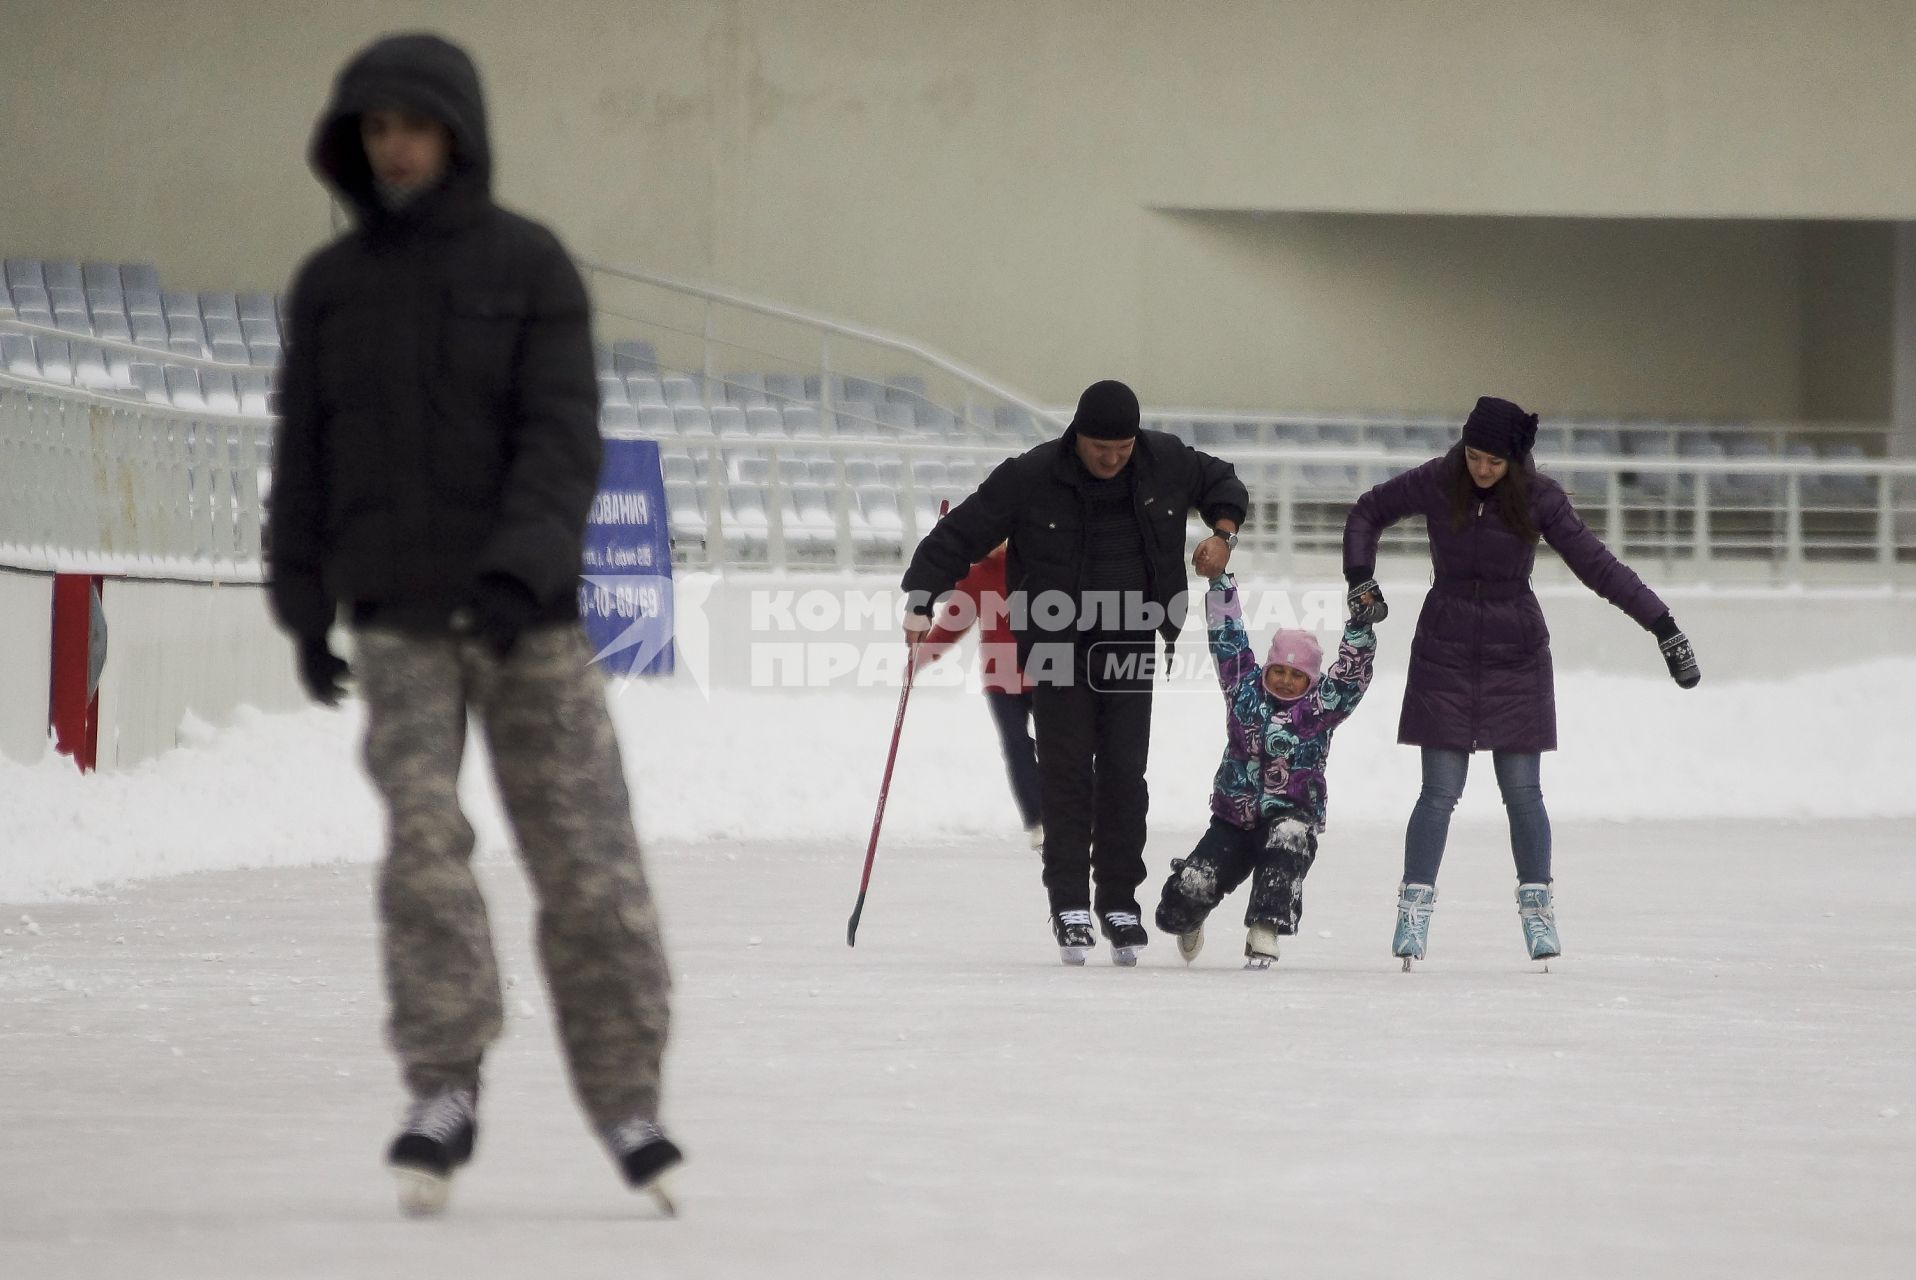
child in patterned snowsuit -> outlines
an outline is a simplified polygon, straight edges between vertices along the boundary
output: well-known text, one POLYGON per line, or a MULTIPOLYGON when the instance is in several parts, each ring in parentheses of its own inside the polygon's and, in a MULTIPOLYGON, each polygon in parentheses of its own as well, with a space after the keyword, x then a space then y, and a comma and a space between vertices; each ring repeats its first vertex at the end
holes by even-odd
POLYGON ((1356 707, 1372 677, 1376 638, 1368 620, 1355 618, 1345 628, 1335 663, 1319 678, 1322 650, 1309 631, 1279 631, 1265 665, 1260 668, 1251 649, 1234 581, 1229 574, 1213 579, 1205 600, 1210 647, 1227 705, 1228 742, 1213 785, 1211 826, 1187 858, 1175 859, 1155 916, 1159 929, 1178 936, 1180 952, 1188 963, 1202 946, 1202 923, 1211 910, 1248 877, 1253 883, 1246 913, 1248 967, 1263 968, 1278 956, 1278 936, 1295 934, 1301 913, 1301 887, 1316 854, 1316 836, 1325 829, 1326 787, 1324 772, 1333 731, 1356 707))

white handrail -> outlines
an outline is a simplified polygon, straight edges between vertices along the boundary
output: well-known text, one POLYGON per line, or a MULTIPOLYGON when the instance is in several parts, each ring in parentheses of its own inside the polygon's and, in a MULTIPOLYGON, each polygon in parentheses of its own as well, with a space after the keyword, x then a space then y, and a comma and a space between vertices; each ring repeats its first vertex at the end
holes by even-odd
POLYGON ((581 258, 575 260, 582 269, 737 308, 909 355, 967 384, 1018 407, 1061 430, 1067 422, 1027 397, 948 357, 912 341, 773 302, 652 272, 581 258))

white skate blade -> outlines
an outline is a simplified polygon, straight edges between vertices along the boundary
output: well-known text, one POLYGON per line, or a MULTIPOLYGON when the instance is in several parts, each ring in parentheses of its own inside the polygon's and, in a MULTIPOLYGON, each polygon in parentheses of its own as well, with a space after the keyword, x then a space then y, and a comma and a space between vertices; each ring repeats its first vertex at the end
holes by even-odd
POLYGON ((1244 966, 1245 970, 1262 972, 1270 970, 1273 966, 1276 958, 1260 954, 1254 954, 1248 957, 1244 966))
POLYGON ((1407 956, 1402 956, 1402 972, 1408 973, 1412 971, 1412 965, 1413 957, 1407 956))
POLYGON ((1135 967, 1138 960, 1136 947, 1112 944, 1112 961, 1114 965, 1121 967, 1135 967))
POLYGON ((677 1205, 667 1178, 662 1176, 638 1189, 643 1194, 650 1197, 662 1215, 668 1218, 676 1218, 678 1214, 677 1205))
POLYGON ((1061 962, 1068 966, 1083 966, 1086 962, 1086 958, 1089 948, 1078 946, 1060 946, 1059 950, 1061 962))
POLYGON ((1178 951, 1185 964, 1190 965, 1202 950, 1204 943, 1202 927, 1190 933, 1177 936, 1178 951))
POLYGON ((436 1216, 444 1211, 449 1199, 451 1180, 414 1167, 394 1166, 392 1170, 396 1185, 400 1210, 407 1217, 423 1217, 436 1216))

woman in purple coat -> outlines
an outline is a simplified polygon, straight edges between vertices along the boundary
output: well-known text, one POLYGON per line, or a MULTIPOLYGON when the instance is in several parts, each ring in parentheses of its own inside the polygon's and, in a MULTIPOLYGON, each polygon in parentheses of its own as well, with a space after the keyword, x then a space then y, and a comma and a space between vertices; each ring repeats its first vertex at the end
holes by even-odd
POLYGON ((1422 748, 1422 790, 1409 822, 1393 952, 1405 960, 1422 959, 1451 814, 1464 786, 1471 752, 1489 750, 1508 816, 1517 874, 1520 918, 1531 958, 1547 960, 1560 952, 1551 897, 1550 830, 1540 788, 1540 754, 1557 746, 1548 628, 1529 582, 1539 539, 1553 547, 1583 583, 1655 635, 1673 678, 1686 689, 1701 679, 1693 651, 1662 601, 1587 528, 1559 483, 1534 469, 1531 458, 1538 418, 1506 400, 1483 396, 1469 415, 1459 444, 1445 454, 1371 489, 1357 501, 1346 522, 1342 551, 1354 618, 1382 619, 1387 610, 1373 575, 1381 532, 1404 518, 1423 517, 1435 573, 1413 639, 1398 741, 1422 748))

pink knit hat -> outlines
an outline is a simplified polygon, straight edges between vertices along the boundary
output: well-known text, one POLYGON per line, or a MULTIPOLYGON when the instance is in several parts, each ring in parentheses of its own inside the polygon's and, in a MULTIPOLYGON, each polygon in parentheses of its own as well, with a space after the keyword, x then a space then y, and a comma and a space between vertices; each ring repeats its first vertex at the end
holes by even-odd
POLYGON ((1278 632, 1273 639, 1267 655, 1265 667, 1280 664, 1298 669, 1312 678, 1321 672, 1322 650, 1320 643, 1310 631, 1286 629, 1278 632))

